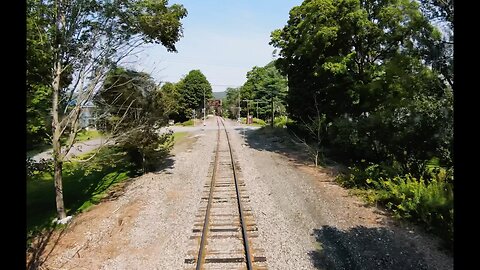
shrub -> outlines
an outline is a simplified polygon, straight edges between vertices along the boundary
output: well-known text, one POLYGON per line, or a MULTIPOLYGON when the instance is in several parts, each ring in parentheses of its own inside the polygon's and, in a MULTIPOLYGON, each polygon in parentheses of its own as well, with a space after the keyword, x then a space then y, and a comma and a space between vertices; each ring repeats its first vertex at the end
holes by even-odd
POLYGON ((193 126, 194 124, 194 119, 191 119, 186 121, 180 124, 183 126, 193 126))
POLYGON ((385 179, 381 178, 375 181, 370 178, 368 182, 373 184, 378 191, 377 201, 383 203, 386 207, 392 211, 397 218, 403 218, 415 221, 423 225, 426 229, 435 233, 445 240, 450 245, 453 241, 453 186, 449 183, 435 179, 430 179, 426 182, 423 178, 417 179, 407 174, 408 175, 385 179))
POLYGON ((42 174, 49 173, 53 175, 53 161, 50 159, 41 159, 40 161, 36 161, 31 158, 27 158, 26 163, 26 172, 27 180, 29 180, 39 178, 38 176, 42 174))
POLYGON ((137 129, 130 132, 120 141, 118 141, 120 147, 128 153, 129 160, 137 166, 137 168, 143 168, 143 172, 153 171, 155 170, 171 149, 174 143, 173 132, 170 131, 159 136, 150 126, 144 129, 137 129))
POLYGON ((363 160, 355 166, 349 168, 349 172, 346 174, 342 174, 337 177, 337 181, 341 183, 343 186, 351 188, 351 187, 368 188, 373 186, 369 183, 368 179, 374 179, 387 178, 391 177, 396 176, 398 171, 391 166, 384 164, 377 164, 369 162, 368 163, 363 160))
POLYGON ((264 120, 257 118, 253 118, 253 123, 256 124, 263 126, 267 125, 266 124, 264 120))
POLYGON ((280 117, 275 117, 274 122, 274 126, 277 127, 282 127, 282 128, 287 126, 287 124, 292 123, 293 123, 293 120, 290 119, 286 116, 278 116, 280 117))
POLYGON ((426 168, 426 172, 424 177, 414 177, 410 174, 402 175, 398 173, 402 170, 395 165, 367 163, 362 161, 355 166, 349 167, 350 171, 346 174, 337 176, 337 181, 349 188, 356 187, 361 189, 357 191, 370 203, 378 202, 383 205, 392 212, 395 217, 412 221, 421 225, 428 231, 430 231, 442 238, 447 245, 451 248, 453 240, 453 168, 447 170, 443 168, 431 165, 426 168))

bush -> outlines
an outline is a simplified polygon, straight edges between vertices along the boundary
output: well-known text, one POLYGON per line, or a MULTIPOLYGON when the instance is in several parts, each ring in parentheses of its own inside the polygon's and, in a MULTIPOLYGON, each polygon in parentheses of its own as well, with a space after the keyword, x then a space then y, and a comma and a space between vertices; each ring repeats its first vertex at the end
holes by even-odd
POLYGON ((253 123, 256 124, 263 126, 267 125, 266 124, 264 120, 257 118, 253 118, 253 123))
POLYGON ((287 126, 287 124, 293 123, 293 120, 290 119, 286 116, 278 116, 280 117, 275 117, 274 122, 274 126, 277 127, 282 127, 282 128, 287 126))
POLYGON ((180 124, 183 126, 193 126, 194 124, 194 119, 191 119, 186 121, 180 124))
POLYGON ((432 165, 426 168, 426 172, 424 177, 415 178, 410 174, 400 175, 401 170, 398 165, 393 166, 386 164, 379 164, 360 162, 355 166, 349 167, 350 171, 346 174, 337 176, 337 181, 349 188, 356 187, 361 189, 357 191, 370 203, 378 202, 383 205, 392 212, 395 217, 412 221, 421 225, 428 231, 430 231, 442 238, 450 248, 453 241, 453 178, 452 169, 447 170, 443 168, 432 165))
POLYGON ((381 178, 376 181, 370 179, 368 182, 373 183, 378 191, 377 196, 377 201, 383 204, 394 213, 397 218, 403 218, 418 222, 428 230, 433 232, 438 235, 450 245, 453 241, 453 188, 452 184, 434 179, 430 179, 426 182, 423 178, 417 179, 408 174, 402 177, 399 176, 392 178, 385 179, 381 178))
POLYGON ((353 187, 366 188, 372 187, 373 186, 369 183, 369 179, 374 179, 387 178, 391 177, 396 176, 398 171, 391 166, 384 164, 377 164, 369 162, 367 163, 363 160, 355 166, 349 168, 348 174, 342 174, 337 177, 337 181, 341 183, 344 186, 349 188, 353 187))
POLYGON ((38 176, 43 174, 45 173, 49 173, 53 175, 53 161, 50 159, 43 159, 39 161, 36 161, 31 158, 27 158, 26 163, 26 172, 27 180, 30 180, 34 179, 39 178, 38 176))
POLYGON ((165 157, 173 146, 174 142, 173 132, 170 132, 159 135, 151 128, 144 129, 140 129, 130 132, 123 140, 119 142, 119 146, 128 153, 129 160, 137 166, 137 168, 143 168, 143 172, 154 171, 165 157))

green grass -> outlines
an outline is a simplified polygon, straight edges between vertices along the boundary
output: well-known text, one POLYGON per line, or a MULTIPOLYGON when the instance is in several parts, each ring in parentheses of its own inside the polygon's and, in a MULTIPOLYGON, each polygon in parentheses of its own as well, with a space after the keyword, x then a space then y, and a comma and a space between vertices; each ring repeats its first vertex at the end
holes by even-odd
POLYGON ((184 122, 180 123, 177 123, 174 125, 179 126, 193 126, 194 124, 194 119, 189 119, 191 120, 188 120, 184 122))
MULTIPOLYGON (((266 125, 265 121, 261 120, 263 119, 254 118, 252 119, 253 123, 251 124, 247 124, 250 126, 255 126, 262 127, 266 125)), ((240 121, 240 123, 245 124, 246 124, 246 118, 244 117, 242 117, 240 121)))
POLYGON ((95 130, 82 130, 77 134, 76 141, 79 142, 85 141, 101 137, 102 135, 99 131, 95 130))
MULTIPOLYGON (((96 204, 106 195, 109 188, 137 174, 132 164, 126 161, 126 154, 113 147, 103 149, 93 158, 90 161, 82 163, 64 163, 63 170, 63 182, 64 200, 68 216, 88 209, 91 205, 96 204)), ((27 235, 31 236, 42 229, 51 226, 51 221, 56 215, 56 210, 53 177, 51 172, 39 172, 33 176, 27 178, 27 235)), ((86 153, 82 158, 88 158, 91 154, 86 153)))
POLYGON ((275 117, 274 122, 274 126, 277 127, 283 127, 289 124, 292 124, 293 122, 293 120, 285 116, 278 116, 280 117, 275 117))
POLYGON ((177 132, 173 133, 174 138, 174 142, 176 143, 180 141, 188 135, 188 132, 177 132))
POLYGON ((257 118, 253 118, 253 124, 251 125, 258 126, 265 126, 266 124, 264 120, 257 118))
POLYGON ((270 125, 266 125, 259 129, 255 132, 256 134, 268 137, 273 137, 273 136, 277 137, 281 137, 287 139, 291 138, 290 137, 290 135, 288 133, 287 129, 286 129, 279 127, 271 127, 270 125))

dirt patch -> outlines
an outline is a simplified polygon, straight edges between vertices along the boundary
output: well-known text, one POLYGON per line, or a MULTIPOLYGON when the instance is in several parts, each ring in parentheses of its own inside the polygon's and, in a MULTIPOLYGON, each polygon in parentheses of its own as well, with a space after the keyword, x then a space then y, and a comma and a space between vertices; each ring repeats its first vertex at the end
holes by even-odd
MULTIPOLYGON (((105 201, 98 205, 93 206, 87 211, 76 216, 70 224, 63 230, 54 232, 54 238, 61 239, 61 241, 49 242, 46 247, 46 254, 54 255, 54 261, 48 263, 52 267, 64 269, 67 265, 71 268, 89 264, 90 258, 94 257, 103 260, 116 256, 127 243, 122 237, 122 231, 131 228, 134 220, 144 205, 141 200, 137 199, 126 204, 118 205, 113 201, 105 201), (105 245, 106 242, 115 242, 115 245, 105 245), (75 258, 74 264, 68 264, 75 258), (103 249, 97 249, 98 246, 103 246, 103 249)), ((46 257, 42 260, 47 261, 50 257, 46 257)), ((94 268, 101 266, 97 265, 94 268)))
POLYGON ((198 140, 199 136, 195 136, 194 134, 190 133, 188 135, 182 138, 175 142, 174 148, 172 149, 172 153, 173 155, 190 150, 191 150, 196 141, 198 140))

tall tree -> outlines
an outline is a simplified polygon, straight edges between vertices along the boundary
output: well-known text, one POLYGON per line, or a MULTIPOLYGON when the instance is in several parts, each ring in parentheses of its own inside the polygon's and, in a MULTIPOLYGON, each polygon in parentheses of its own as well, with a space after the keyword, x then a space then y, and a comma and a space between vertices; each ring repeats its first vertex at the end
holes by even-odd
MULTIPOLYGON (((42 0, 33 5, 45 18, 42 28, 48 35, 44 35, 45 41, 45 52, 51 52, 50 64, 51 76, 49 84, 51 88, 52 108, 52 140, 57 212, 60 220, 65 218, 66 214, 63 201, 62 170, 64 159, 74 143, 79 127, 79 117, 82 107, 94 94, 101 86, 107 72, 113 64, 121 60, 134 49, 146 42, 153 42, 160 43, 166 47, 168 51, 176 51, 175 44, 182 35, 182 25, 180 21, 187 13, 183 6, 177 4, 168 6, 168 1, 138 0, 105 1, 97 0, 42 0), (63 150, 60 138, 64 135, 69 135, 63 150), (76 106, 67 106, 74 98, 76 106)), ((32 66, 27 66, 27 70, 31 70, 32 66)))
POLYGON ((426 16, 433 20, 439 20, 449 22, 453 27, 454 21, 454 0, 420 0, 422 6, 422 10, 426 16))
POLYGON ((160 92, 160 102, 163 104, 165 111, 169 118, 178 121, 180 120, 179 116, 180 108, 179 102, 180 98, 180 93, 178 92, 177 85, 173 83, 169 82, 167 82, 161 87, 160 92))
POLYGON ((226 95, 222 102, 223 111, 226 113, 229 118, 235 119, 239 116, 240 94, 240 87, 236 88, 228 87, 226 90, 226 95))
POLYGON ((51 14, 51 10, 46 7, 41 5, 38 1, 27 0, 26 46, 26 63, 28 67, 26 71, 26 82, 27 98, 26 102, 27 122, 27 149, 31 149, 40 144, 48 143, 48 140, 51 135, 51 129, 48 128, 51 118, 49 113, 51 108, 51 92, 50 83, 51 79, 52 53, 48 44, 51 33, 45 31, 48 26, 48 19, 51 14))
POLYGON ((155 163, 163 156, 164 152, 161 146, 170 139, 168 136, 158 136, 155 131, 160 126, 166 124, 167 118, 165 114, 165 107, 160 97, 160 91, 150 75, 132 70, 127 70, 120 67, 116 67, 109 72, 102 87, 95 97, 95 102, 102 113, 99 120, 107 123, 103 126, 115 139, 116 145, 126 150, 132 160, 137 166, 141 166, 145 172, 155 168, 155 163))
MULTIPOLYGON (((440 41, 440 34, 420 12, 418 3, 407 0, 338 0, 305 0, 301 5, 292 9, 287 25, 283 29, 272 32, 272 44, 281 50, 277 65, 288 78, 289 91, 287 97, 288 109, 292 117, 300 122, 307 122, 319 115, 325 115, 326 127, 323 136, 328 136, 329 140, 321 140, 324 144, 330 143, 336 151, 344 150, 344 154, 359 159, 366 156, 371 160, 390 160, 394 158, 406 164, 413 164, 407 157, 416 157, 418 161, 439 153, 443 147, 436 138, 441 134, 448 134, 452 122, 451 91, 436 71, 425 66, 429 60, 424 50, 440 41), (412 120, 416 125, 403 124, 412 120)), ((441 135, 448 141, 451 137, 441 135)))
POLYGON ((254 107, 250 109, 258 110, 258 117, 265 119, 272 117, 272 105, 274 105, 275 110, 279 109, 283 111, 286 105, 285 100, 287 92, 287 83, 286 79, 275 66, 274 61, 273 61, 263 67, 253 67, 247 74, 247 80, 241 88, 242 99, 252 100, 247 104, 254 107))
POLYGON ((443 77, 443 78, 453 89, 454 81, 453 69, 454 41, 454 9, 453 0, 420 0, 422 13, 433 22, 432 23, 438 26, 442 31, 442 40, 432 43, 423 52, 432 68, 439 72, 443 77))
POLYGON ((201 110, 204 106, 204 102, 213 97, 212 88, 209 82, 203 73, 199 70, 192 70, 177 84, 177 88, 180 95, 181 116, 182 120, 191 118, 192 114, 192 110, 201 110))
POLYGON ((108 132, 115 136, 119 133, 123 134, 133 128, 146 124, 146 122, 155 122, 159 120, 158 116, 162 115, 162 107, 157 108, 158 114, 152 115, 153 98, 157 92, 157 87, 150 75, 132 70, 127 70, 121 67, 117 67, 109 71, 102 87, 95 96, 94 101, 98 109, 101 113, 99 117, 99 121, 107 123, 103 125, 108 132))

